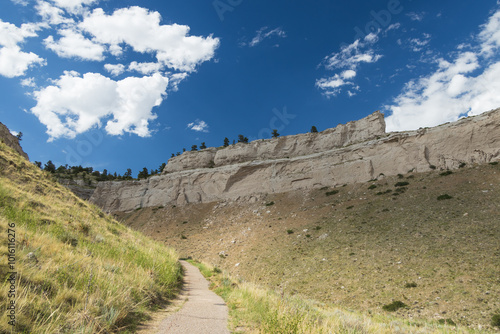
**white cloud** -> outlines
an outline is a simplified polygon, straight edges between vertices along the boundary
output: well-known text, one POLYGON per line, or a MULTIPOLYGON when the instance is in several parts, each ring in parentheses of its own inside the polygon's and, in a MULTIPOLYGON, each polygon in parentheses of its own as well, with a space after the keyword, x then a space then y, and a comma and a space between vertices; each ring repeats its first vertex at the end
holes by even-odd
POLYGON ((500 11, 498 11, 493 15, 491 16, 486 24, 481 28, 483 29, 479 35, 479 37, 482 42, 482 52, 492 56, 492 52, 500 46, 500 11))
POLYGON ((376 53, 369 45, 379 40, 371 35, 365 37, 365 42, 358 40, 347 46, 342 47, 340 53, 335 53, 325 58, 326 68, 332 70, 332 69, 349 68, 354 70, 362 63, 373 63, 378 61, 382 56, 376 53))
POLYGON ((87 73, 82 76, 75 72, 67 72, 51 85, 33 93, 38 104, 30 110, 37 116, 41 123, 47 126, 47 132, 51 140, 62 137, 73 138, 78 134, 85 132, 95 126, 101 126, 101 122, 107 120, 105 128, 110 135, 121 135, 125 133, 132 133, 142 137, 150 136, 149 123, 157 117, 152 111, 154 107, 160 105, 165 95, 168 79, 159 74, 141 78, 131 77, 119 81, 115 81, 96 73, 87 73))
POLYGON ((409 82, 402 93, 394 99, 393 104, 386 106, 386 110, 390 111, 390 115, 386 117, 387 129, 389 131, 416 129, 420 127, 428 127, 456 120, 463 115, 476 115, 483 112, 500 107, 500 61, 495 61, 493 57, 500 46, 496 39, 496 31, 492 28, 497 24, 492 22, 500 19, 500 11, 497 11, 489 20, 488 24, 482 26, 482 30, 477 39, 478 45, 475 52, 465 51, 459 48, 459 52, 452 62, 440 59, 436 71, 428 75, 409 82))
POLYGON ((48 2, 44 1, 37 1, 35 8, 37 12, 42 18, 42 20, 50 25, 69 24, 74 23, 74 20, 69 18, 64 17, 64 11, 61 9, 54 6, 48 2))
POLYGON ((105 47, 86 38, 80 33, 71 29, 63 29, 58 32, 62 37, 56 42, 52 36, 47 37, 44 41, 45 46, 56 53, 59 57, 66 58, 70 58, 75 57, 83 60, 100 61, 104 60, 105 47))
POLYGON ((28 68, 36 64, 41 65, 45 65, 45 60, 34 53, 30 52, 29 53, 21 51, 21 49, 18 44, 22 44, 27 37, 37 37, 36 31, 38 27, 32 24, 24 24, 19 28, 11 23, 0 21, 0 75, 10 78, 24 75, 28 68))
MULTIPOLYGON (((276 36, 282 38, 286 38, 286 32, 280 28, 276 28, 271 30, 267 32, 264 32, 269 28, 267 27, 262 27, 262 28, 258 30, 256 35, 248 44, 248 46, 253 47, 257 46, 259 44, 264 40, 273 36, 276 36)), ((247 43, 241 43, 244 47, 247 43)))
POLYGON ((392 30, 396 30, 400 29, 401 25, 400 23, 394 23, 396 24, 392 24, 385 30, 386 34, 387 32, 392 30))
POLYGON ((192 130, 198 132, 208 132, 208 125, 205 121, 201 120, 195 120, 197 121, 188 124, 187 127, 192 130))
POLYGON ((426 46, 430 43, 431 37, 431 35, 429 34, 423 34, 423 37, 421 38, 412 38, 408 40, 411 50, 415 52, 419 52, 423 50, 425 46, 426 46))
POLYGON ((116 10, 112 15, 108 15, 100 8, 94 10, 91 14, 87 15, 79 25, 80 28, 92 34, 97 42, 110 45, 113 49, 118 49, 120 44, 124 43, 131 46, 134 51, 142 53, 154 53, 158 61, 168 67, 176 70, 190 72, 194 71, 199 64, 214 57, 215 50, 219 45, 219 38, 210 37, 188 36, 191 27, 176 24, 166 25, 160 25, 161 17, 158 12, 151 12, 144 8, 134 6, 116 10))
POLYGON ((357 76, 357 70, 362 63, 376 63, 383 55, 376 54, 372 45, 378 41, 378 34, 371 33, 365 37, 363 41, 359 39, 349 45, 343 46, 340 51, 325 58, 324 63, 325 68, 329 70, 338 70, 345 69, 340 73, 338 73, 333 76, 316 80, 316 87, 320 89, 325 96, 329 97, 338 95, 342 90, 342 86, 350 86, 353 90, 348 91, 349 96, 356 95, 355 91, 359 91, 359 87, 351 80, 357 76))
POLYGON ((150 63, 139 63, 135 61, 134 61, 129 65, 128 69, 131 71, 136 71, 142 74, 147 75, 158 72, 163 68, 162 64, 149 62, 150 63))
POLYGON ((68 13, 74 14, 78 14, 82 13, 82 12, 85 7, 99 2, 99 0, 52 0, 57 7, 65 9, 68 13))
POLYGON ((105 64, 104 67, 108 72, 114 76, 118 76, 124 73, 125 71, 125 65, 121 64, 105 64))
POLYGON ((33 88, 36 87, 35 79, 32 77, 28 78, 26 78, 21 80, 21 82, 20 82, 23 87, 29 87, 33 88))
POLYGON ((170 89, 174 91, 178 91, 178 86, 180 83, 181 82, 188 77, 188 73, 176 73, 174 74, 169 74, 169 85, 170 89))

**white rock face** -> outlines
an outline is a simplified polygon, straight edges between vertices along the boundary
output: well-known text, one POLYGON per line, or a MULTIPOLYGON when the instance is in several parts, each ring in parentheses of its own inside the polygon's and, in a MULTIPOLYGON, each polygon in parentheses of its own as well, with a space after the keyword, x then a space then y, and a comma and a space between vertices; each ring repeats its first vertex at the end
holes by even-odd
POLYGON ((240 144, 224 149, 208 149, 201 152, 191 152, 175 159, 170 172, 141 181, 117 182, 104 182, 99 184, 90 200, 109 212, 133 210, 137 208, 232 200, 248 200, 265 194, 280 193, 301 189, 305 190, 327 186, 332 187, 348 183, 365 182, 383 175, 394 175, 410 171, 423 172, 431 170, 431 166, 443 169, 455 169, 463 162, 468 164, 483 163, 500 160, 500 109, 488 113, 432 128, 409 132, 384 134, 385 123, 378 112, 358 122, 353 122, 316 134, 306 134, 247 144, 240 144), (187 170, 189 160, 197 169, 187 170), (215 166, 209 161, 212 153, 215 166))

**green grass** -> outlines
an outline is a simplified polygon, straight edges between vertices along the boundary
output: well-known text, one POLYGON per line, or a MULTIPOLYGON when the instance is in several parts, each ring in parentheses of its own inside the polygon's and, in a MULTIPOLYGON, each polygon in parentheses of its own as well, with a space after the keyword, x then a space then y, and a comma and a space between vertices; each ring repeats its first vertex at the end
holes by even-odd
MULTIPOLYGON (((120 224, 94 206, 82 201, 65 188, 54 181, 51 176, 32 165, 4 145, 0 143, 0 233, 7 235, 7 229, 15 224, 16 244, 16 269, 18 273, 15 298, 17 323, 14 329, 5 321, 0 321, 0 332, 39 333, 132 333, 140 322, 148 319, 150 313, 162 305, 176 293, 180 283, 181 271, 174 251, 120 224)), ((5 320, 9 301, 7 283, 3 281, 0 288, 0 316, 5 320)), ((7 245, 1 244, 0 276, 4 277, 9 269, 7 265, 7 245)))

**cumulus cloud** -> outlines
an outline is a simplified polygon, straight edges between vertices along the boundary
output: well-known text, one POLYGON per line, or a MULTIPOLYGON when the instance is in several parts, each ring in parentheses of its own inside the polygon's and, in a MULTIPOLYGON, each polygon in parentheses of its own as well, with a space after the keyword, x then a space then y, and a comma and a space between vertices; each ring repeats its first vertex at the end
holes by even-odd
POLYGON ((64 17, 64 11, 60 8, 57 7, 46 1, 37 1, 35 8, 37 12, 42 18, 43 22, 50 25, 69 24, 75 23, 74 20, 70 18, 64 17))
POLYGON ((128 69, 131 71, 136 71, 142 74, 147 75, 157 72, 158 72, 163 68, 162 64, 149 62, 150 63, 139 63, 135 61, 134 61, 129 65, 128 69))
POLYGON ((112 15, 108 15, 100 8, 96 9, 90 14, 78 25, 83 30, 93 35, 95 42, 108 45, 117 51, 122 43, 131 46, 134 51, 141 53, 154 53, 161 64, 169 68, 185 72, 195 71, 197 65, 214 57, 215 50, 219 47, 219 39, 212 37, 189 36, 190 27, 176 24, 166 25, 161 25, 161 15, 157 12, 135 6, 116 10, 112 15))
POLYGON ((105 128, 108 134, 115 135, 121 135, 125 133, 132 133, 142 137, 150 136, 149 122, 158 117, 151 111, 154 107, 159 106, 165 96, 165 91, 168 84, 168 79, 157 73, 151 76, 146 76, 141 78, 131 77, 116 81, 97 73, 87 73, 82 76, 75 72, 65 72, 54 84, 33 93, 37 102, 36 106, 31 109, 32 113, 46 126, 50 141, 60 137, 73 138, 78 134, 85 132, 96 126, 101 126, 102 122, 106 122, 105 128))
POLYGON ((187 127, 192 130, 198 132, 208 132, 208 125, 205 121, 196 119, 196 121, 188 124, 187 127))
POLYGON ((59 57, 66 58, 70 58, 75 57, 84 60, 97 61, 101 61, 105 59, 104 55, 105 49, 103 45, 94 42, 88 39, 78 32, 72 29, 64 29, 59 31, 59 33, 62 37, 56 42, 52 36, 47 37, 44 41, 45 46, 56 53, 59 57))
POLYGON ((342 90, 343 85, 352 87, 348 92, 349 96, 355 95, 355 91, 359 91, 359 86, 355 85, 352 80, 356 77, 358 68, 364 63, 374 63, 383 57, 376 53, 372 46, 378 41, 378 34, 371 33, 362 40, 359 39, 349 45, 343 46, 340 51, 325 58, 323 64, 327 70, 343 70, 343 71, 327 78, 321 78, 316 81, 316 87, 320 89, 326 97, 338 95, 342 90))
POLYGON ((247 45, 250 47, 254 47, 256 46, 266 39, 270 38, 274 36, 281 38, 286 38, 286 32, 281 28, 276 28, 269 31, 265 31, 269 29, 267 27, 263 27, 257 31, 256 34, 248 44, 246 43, 241 43, 241 46, 245 46, 247 45))
POLYGON ((118 76, 124 73, 126 68, 125 69, 125 65, 121 64, 105 64, 104 67, 110 74, 114 76, 118 76))
POLYGON ((10 23, 0 20, 0 75, 10 78, 21 76, 23 76, 28 69, 29 68, 34 65, 45 65, 45 60, 34 53, 30 52, 28 53, 22 51, 19 45, 24 42, 27 37, 37 37, 36 29, 40 29, 36 25, 30 24, 23 24, 20 28, 10 23))
POLYGON ((500 107, 500 63, 493 56, 500 46, 498 42, 498 31, 494 29, 500 18, 500 10, 490 17, 488 23, 484 26, 476 39, 477 47, 471 51, 466 51, 462 48, 457 48, 458 52, 452 61, 439 59, 436 70, 428 75, 409 82, 402 93, 394 99, 393 103, 384 107, 390 115, 386 117, 387 130, 391 131, 416 129, 420 127, 428 127, 456 120, 462 116, 472 116, 496 108, 500 107))
POLYGON ((408 40, 410 47, 411 50, 415 52, 419 52, 421 51, 430 43, 431 39, 431 35, 429 34, 423 34, 422 38, 412 38, 408 40))

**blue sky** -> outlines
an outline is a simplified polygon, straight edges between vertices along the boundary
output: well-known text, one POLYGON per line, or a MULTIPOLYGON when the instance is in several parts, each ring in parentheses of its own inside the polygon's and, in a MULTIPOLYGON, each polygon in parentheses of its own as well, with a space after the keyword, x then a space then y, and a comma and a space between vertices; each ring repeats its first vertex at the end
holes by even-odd
POLYGON ((436 125, 500 107, 500 5, 497 0, 471 1, 425 1, 397 0, 371 1, 319 1, 179 0, 162 1, 144 0, 4 0, 0 5, 0 121, 16 132, 23 131, 22 145, 32 161, 53 161, 57 164, 82 165, 122 174, 131 167, 135 176, 143 167, 156 168, 173 154, 205 142, 207 146, 221 146, 225 136, 232 140, 241 133, 251 139, 268 138, 275 127, 283 135, 308 132, 313 124, 320 130, 365 117, 378 109, 385 113, 388 131, 407 130, 436 125))

